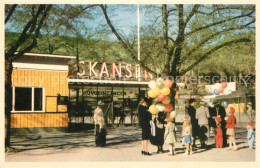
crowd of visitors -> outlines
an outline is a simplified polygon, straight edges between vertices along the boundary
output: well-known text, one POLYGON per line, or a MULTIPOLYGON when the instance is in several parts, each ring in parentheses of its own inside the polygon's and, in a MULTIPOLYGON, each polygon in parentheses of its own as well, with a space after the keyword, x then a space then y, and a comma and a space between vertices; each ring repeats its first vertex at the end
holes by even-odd
MULTIPOLYGON (((235 138, 236 118, 234 114, 235 110, 232 106, 227 113, 224 107, 220 103, 218 99, 214 99, 213 102, 214 107, 208 107, 206 101, 202 100, 201 99, 199 108, 195 109, 195 100, 191 99, 190 98, 189 103, 188 111, 189 117, 183 119, 182 132, 182 142, 186 147, 184 154, 189 155, 193 154, 193 149, 198 148, 196 145, 196 140, 199 139, 200 141, 200 148, 205 149, 205 150, 209 149, 208 140, 210 136, 210 128, 213 128, 215 131, 215 148, 222 148, 227 147, 228 150, 238 150, 235 138)), ((139 118, 139 122, 142 129, 142 146, 141 155, 152 155, 148 151, 148 141, 150 140, 151 144, 156 145, 158 148, 157 153, 163 153, 167 152, 163 150, 163 144, 165 143, 169 145, 169 155, 176 155, 174 143, 176 142, 176 133, 177 129, 175 121, 175 118, 168 115, 165 112, 161 111, 156 114, 152 116, 148 110, 148 99, 141 99, 138 110, 139 118)), ((248 136, 247 136, 249 148, 253 150, 254 140, 255 139, 254 132, 254 123, 249 122, 246 127, 248 131, 248 136)))
MULTIPOLYGON (((215 147, 220 148, 227 147, 228 150, 238 150, 235 138, 236 118, 234 114, 235 110, 232 106, 226 114, 225 109, 217 99, 213 100, 214 107, 207 107, 207 103, 202 99, 199 104, 199 108, 195 109, 195 100, 191 99, 189 100, 188 113, 189 117, 183 119, 182 132, 182 142, 186 147, 184 154, 189 155, 193 154, 193 149, 198 148, 196 145, 196 140, 200 139, 200 148, 207 150, 209 148, 208 141, 210 133, 210 128, 214 128, 215 132, 215 147)), ((157 153, 163 153, 167 152, 163 148, 164 143, 169 144, 169 155, 175 155, 176 153, 174 144, 176 143, 176 133, 177 129, 175 121, 175 117, 163 111, 159 111, 156 115, 152 115, 148 110, 149 105, 149 100, 145 98, 141 98, 138 108, 139 122, 142 132, 142 144, 141 155, 152 155, 148 150, 148 141, 157 146, 157 153)), ((95 138, 96 146, 106 146, 106 125, 104 121, 104 117, 102 107, 105 104, 101 101, 99 101, 97 107, 94 111, 95 133, 95 138)), ((254 132, 254 122, 249 122, 246 127, 248 131, 247 137, 248 141, 248 145, 250 149, 253 149, 255 137, 254 132)))

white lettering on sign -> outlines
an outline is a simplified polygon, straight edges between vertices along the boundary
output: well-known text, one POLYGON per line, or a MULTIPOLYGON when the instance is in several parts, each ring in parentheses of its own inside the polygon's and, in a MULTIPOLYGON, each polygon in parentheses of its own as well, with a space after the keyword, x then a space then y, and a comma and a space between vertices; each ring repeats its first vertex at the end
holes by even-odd
POLYGON ((130 69, 132 65, 130 64, 126 64, 125 66, 125 70, 126 72, 125 77, 130 78, 132 75, 132 73, 130 69))
MULTIPOLYGON (((122 76, 128 78, 130 78, 134 76, 134 78, 139 79, 141 76, 141 70, 140 65, 136 64, 133 66, 130 64, 125 64, 122 68, 121 63, 118 63, 117 65, 114 63, 111 64, 111 69, 108 69, 107 66, 106 62, 104 62, 101 64, 101 68, 100 66, 97 66, 98 62, 93 62, 95 63, 89 62, 88 63, 88 75, 89 77, 93 76, 99 78, 103 77, 104 75, 107 77, 117 77, 121 78, 122 76), (99 71, 97 68, 99 68, 100 67, 99 71)), ((84 61, 80 61, 79 63, 78 61, 78 65, 80 72, 77 72, 78 77, 79 76, 83 76, 85 75, 85 71, 81 65, 86 63, 84 61)), ((146 79, 148 78, 151 79, 154 77, 148 72, 144 69, 143 70, 143 78, 146 79)))
POLYGON ((121 65, 119 62, 118 67, 118 69, 115 64, 116 63, 112 63, 112 77, 115 77, 115 71, 117 74, 117 76, 121 78, 121 65))
POLYGON ((145 70, 143 71, 144 75, 144 79, 147 79, 147 77, 150 79, 152 79, 152 75, 148 72, 145 70))
POLYGON ((92 63, 90 61, 88 65, 90 66, 88 66, 89 70, 88 73, 89 71, 89 77, 90 75, 91 77, 93 72, 96 77, 97 75, 94 69, 96 65, 98 62, 95 62, 93 66, 92 67, 92 63))
POLYGON ((107 63, 103 62, 101 68, 99 76, 102 77, 103 75, 104 72, 108 78, 109 76, 109 74, 107 69, 106 64, 107 63))
POLYGON ((79 61, 78 64, 78 68, 81 69, 79 70, 83 72, 79 73, 81 72, 77 72, 77 75, 81 76, 85 74, 85 70, 82 68, 80 64, 85 64, 85 62, 83 61, 79 61))
POLYGON ((137 80, 138 78, 140 73, 140 69, 138 65, 136 63, 134 66, 134 76, 137 80))

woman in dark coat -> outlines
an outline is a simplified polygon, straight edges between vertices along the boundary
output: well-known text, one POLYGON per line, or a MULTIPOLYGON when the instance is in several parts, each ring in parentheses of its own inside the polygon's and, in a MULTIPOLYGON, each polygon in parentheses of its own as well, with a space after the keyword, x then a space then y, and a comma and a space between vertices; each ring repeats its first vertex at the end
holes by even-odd
POLYGON ((142 149, 141 153, 145 155, 151 155, 148 151, 147 147, 148 143, 149 138, 150 140, 151 134, 151 130, 150 121, 152 118, 151 114, 148 110, 147 105, 147 101, 146 101, 142 98, 139 103, 138 111, 139 117, 139 122, 142 129, 142 149))

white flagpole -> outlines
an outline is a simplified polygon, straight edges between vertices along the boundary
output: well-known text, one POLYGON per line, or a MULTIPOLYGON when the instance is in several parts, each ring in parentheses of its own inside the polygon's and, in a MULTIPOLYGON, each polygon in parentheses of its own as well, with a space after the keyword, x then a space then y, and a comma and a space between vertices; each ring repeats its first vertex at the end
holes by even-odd
MULTIPOLYGON (((137 45, 138 43, 138 51, 137 56, 138 54, 138 59, 140 62, 140 26, 139 11, 139 4, 137 4, 137 29, 138 41, 137 45)), ((138 71, 138 80, 142 80, 140 79, 141 75, 141 69, 139 63, 138 65, 138 69, 137 67, 138 71)))

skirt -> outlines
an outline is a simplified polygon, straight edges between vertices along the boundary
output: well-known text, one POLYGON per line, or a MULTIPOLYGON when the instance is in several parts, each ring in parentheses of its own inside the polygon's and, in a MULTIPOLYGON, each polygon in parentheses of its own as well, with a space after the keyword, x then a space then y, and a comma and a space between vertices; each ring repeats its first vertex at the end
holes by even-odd
POLYGON ((150 127, 142 127, 142 140, 149 140, 151 137, 151 131, 150 127))
POLYGON ((184 138, 184 143, 191 143, 191 136, 189 135, 185 135, 184 138))
POLYGON ((235 129, 227 128, 227 130, 226 134, 230 136, 235 136, 235 129))

